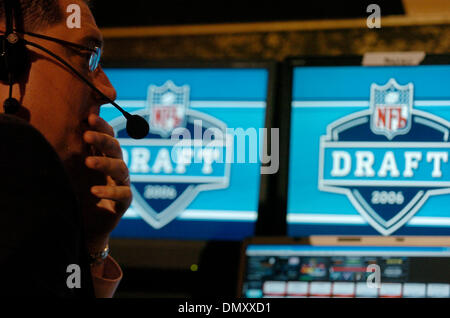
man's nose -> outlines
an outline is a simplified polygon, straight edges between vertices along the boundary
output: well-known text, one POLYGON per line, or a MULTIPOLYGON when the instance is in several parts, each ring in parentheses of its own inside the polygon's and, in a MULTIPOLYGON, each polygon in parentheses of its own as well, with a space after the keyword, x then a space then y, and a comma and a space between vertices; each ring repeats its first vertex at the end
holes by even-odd
MULTIPOLYGON (((98 72, 95 77, 94 85, 105 95, 110 99, 114 101, 117 97, 117 93, 115 89, 109 80, 103 69, 99 66, 97 67, 101 68, 96 72, 98 72)), ((109 103, 103 96, 99 96, 99 99, 103 100, 108 103, 109 103)))

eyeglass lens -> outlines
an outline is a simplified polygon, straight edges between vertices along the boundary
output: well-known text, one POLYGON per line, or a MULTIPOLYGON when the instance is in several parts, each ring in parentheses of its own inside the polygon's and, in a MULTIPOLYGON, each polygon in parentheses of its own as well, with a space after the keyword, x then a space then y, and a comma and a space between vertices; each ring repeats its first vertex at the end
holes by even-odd
POLYGON ((89 62, 89 69, 91 72, 95 70, 98 66, 101 56, 101 48, 97 47, 95 47, 94 50, 91 55, 89 62))

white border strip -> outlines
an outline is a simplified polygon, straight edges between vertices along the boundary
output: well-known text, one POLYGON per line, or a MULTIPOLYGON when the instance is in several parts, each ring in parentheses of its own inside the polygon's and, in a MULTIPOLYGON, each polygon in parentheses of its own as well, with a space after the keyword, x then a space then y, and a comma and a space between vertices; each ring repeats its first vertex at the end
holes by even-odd
POLYGON ((450 144, 447 142, 370 142, 372 141, 365 142, 343 141, 323 141, 322 144, 325 148, 387 148, 440 148, 450 148, 450 144))
POLYGON ((193 108, 265 108, 266 106, 266 102, 252 101, 191 101, 190 103, 190 107, 193 108))
MULTIPOLYGON (((266 108, 266 102, 262 101, 190 101, 189 106, 191 108, 266 108)), ((116 100, 116 103, 123 107, 130 108, 147 108, 147 100, 116 100)), ((107 108, 114 108, 113 104, 106 104, 101 107, 107 108)))
MULTIPOLYGON (((292 101, 292 108, 315 107, 357 107, 366 108, 370 106, 369 101, 362 100, 364 101, 292 101)), ((439 106, 450 107, 450 100, 418 100, 413 103, 414 106, 423 107, 439 106)))
MULTIPOLYGON (((206 221, 210 220, 217 221, 257 221, 257 211, 245 211, 223 210, 204 210, 188 209, 183 212, 177 219, 190 220, 197 220, 206 221)), ((369 225, 362 216, 358 215, 306 214, 290 213, 287 216, 288 223, 295 224, 309 224, 313 223, 322 224, 344 224, 369 225)), ((436 226, 445 227, 450 226, 450 217, 421 217, 415 216, 406 224, 409 226, 436 226)), ((139 219, 141 218, 132 205, 122 218, 129 219, 139 219)))
POLYGON ((424 100, 422 101, 416 101, 412 104, 415 106, 421 107, 434 106, 450 106, 450 100, 430 101, 424 100))
POLYGON ((348 179, 327 179, 323 178, 321 182, 321 186, 383 186, 390 187, 388 186, 401 187, 421 187, 444 188, 450 188, 450 181, 419 181, 397 180, 370 180, 348 179))
MULTIPOLYGON (((193 108, 266 108, 266 102, 260 101, 190 101, 190 107, 193 108)), ((370 106, 369 101, 362 100, 364 101, 292 101, 292 108, 315 107, 357 107, 366 108, 370 106)), ((429 107, 433 106, 444 107, 450 107, 450 100, 417 100, 413 104, 418 107, 429 107)), ((148 105, 146 100, 117 100, 115 102, 123 107, 132 108, 144 108, 148 105)), ((106 103, 103 108, 110 108, 115 106, 106 103)))
POLYGON ((177 219, 188 220, 207 220, 230 221, 256 221, 257 217, 257 211, 244 211, 222 210, 193 210, 189 209, 179 215, 177 219))
POLYGON ((359 215, 348 215, 326 214, 319 214, 287 213, 287 222, 294 224, 312 223, 327 224, 352 224, 367 225, 368 223, 359 215))
POLYGON ((445 227, 446 226, 450 226, 450 218, 446 217, 414 217, 406 224, 413 226, 426 226, 431 225, 429 226, 434 226, 436 225, 445 227))
MULTIPOLYGON (((122 107, 131 108, 145 108, 147 104, 147 101, 145 100, 116 100, 114 101, 122 107)), ((104 108, 116 108, 111 104, 106 104, 100 107, 104 108)))
MULTIPOLYGON (((245 211, 223 210, 202 210, 188 209, 181 213, 178 217, 178 219, 185 220, 215 221, 257 221, 257 211, 245 211)), ((126 211, 126 212, 123 218, 128 219, 140 219, 140 216, 132 206, 126 211)))
MULTIPOLYGON (((306 224, 310 223, 327 224, 352 224, 369 225, 362 216, 356 215, 348 215, 326 214, 318 214, 288 213, 287 218, 288 223, 295 224, 306 224)), ((406 225, 413 226, 440 226, 445 227, 450 226, 450 217, 424 217, 414 216, 406 225)))
POLYGON ((294 108, 311 107, 360 107, 365 108, 369 107, 369 101, 293 101, 292 103, 292 107, 294 108))
POLYGON ((152 175, 146 174, 140 175, 131 173, 130 176, 131 182, 163 182, 186 183, 222 183, 227 182, 227 176, 196 176, 188 175, 190 176, 178 175, 152 175))
POLYGON ((397 251, 383 250, 375 251, 353 250, 350 248, 347 250, 342 249, 336 250, 332 250, 331 246, 329 251, 323 250, 305 250, 307 251, 291 249, 287 248, 283 250, 277 249, 266 249, 250 250, 246 251, 246 256, 350 256, 377 256, 381 257, 386 256, 400 256, 433 257, 431 256, 440 257, 450 257, 450 253, 447 251, 438 252, 426 251, 397 251))
POLYGON ((223 140, 213 140, 205 141, 202 139, 191 139, 187 140, 179 139, 147 139, 135 140, 128 138, 117 138, 121 146, 133 146, 131 147, 140 146, 146 146, 150 147, 155 146, 188 147, 198 148, 209 147, 231 147, 234 145, 230 141, 232 136, 229 134, 225 137, 229 137, 225 143, 223 140))

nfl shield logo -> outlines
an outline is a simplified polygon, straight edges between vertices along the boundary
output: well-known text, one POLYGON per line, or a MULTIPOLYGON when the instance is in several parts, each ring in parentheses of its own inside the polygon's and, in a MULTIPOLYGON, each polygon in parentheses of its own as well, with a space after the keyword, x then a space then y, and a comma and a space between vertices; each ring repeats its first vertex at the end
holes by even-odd
POLYGON ((383 235, 390 235, 409 222, 426 202, 430 196, 441 195, 450 193, 450 176, 448 162, 448 154, 450 130, 450 122, 433 114, 413 108, 413 83, 401 86, 393 79, 391 79, 383 86, 371 84, 370 109, 355 112, 338 119, 327 126, 327 134, 321 137, 319 165, 319 190, 346 195, 353 206, 373 228, 383 235))
POLYGON ((233 140, 228 137, 226 124, 217 118, 189 108, 189 85, 178 87, 169 79, 163 86, 150 85, 148 89, 147 107, 131 113, 141 116, 150 123, 150 133, 144 138, 140 140, 130 139, 126 131, 126 120, 123 116, 110 121, 110 125, 114 128, 115 136, 121 145, 124 160, 130 170, 131 188, 133 195, 133 208, 153 229, 159 229, 167 225, 176 218, 184 211, 200 192, 228 188, 230 176, 230 165, 233 146, 233 140), (183 128, 183 139, 179 140, 177 134, 171 134, 177 128, 183 128), (209 133, 213 135, 215 139, 202 138, 209 133))
POLYGON ((170 80, 160 87, 151 84, 148 89, 148 102, 150 113, 150 132, 157 133, 164 137, 168 137, 175 128, 185 125, 185 117, 189 99, 189 86, 185 85, 185 86, 178 87, 170 80))
POLYGON ((383 87, 376 84, 372 84, 371 87, 370 106, 372 111, 371 126, 372 131, 376 134, 384 135, 390 140, 397 135, 407 134, 411 127, 411 116, 413 100, 413 84, 410 83, 401 87, 394 79, 390 79, 383 87))

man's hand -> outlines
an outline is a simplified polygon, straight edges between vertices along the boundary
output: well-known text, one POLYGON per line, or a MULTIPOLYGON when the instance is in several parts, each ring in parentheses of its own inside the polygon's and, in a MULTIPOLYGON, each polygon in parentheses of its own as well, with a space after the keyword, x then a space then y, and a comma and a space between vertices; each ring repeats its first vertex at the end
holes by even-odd
POLYGON ((86 131, 83 137, 85 142, 90 145, 96 155, 86 157, 85 162, 87 167, 95 171, 96 177, 90 179, 90 192, 94 197, 83 204, 84 215, 88 248, 91 252, 98 252, 102 250, 108 242, 110 234, 117 224, 122 216, 131 204, 132 196, 128 169, 122 158, 122 152, 119 143, 114 137, 114 132, 112 127, 105 121, 95 114, 91 114, 88 119, 89 123, 93 130, 86 131))

